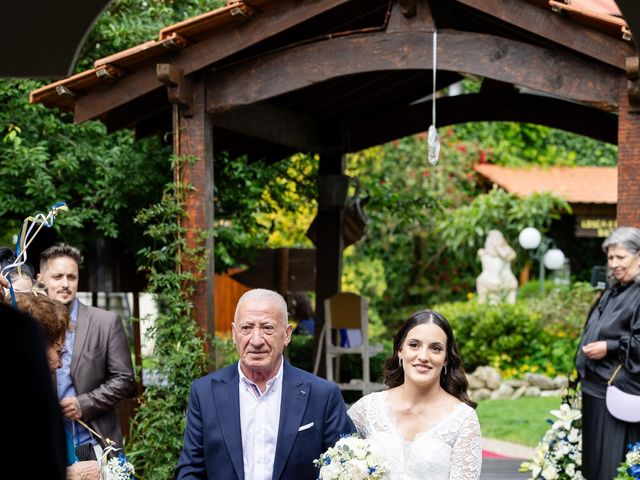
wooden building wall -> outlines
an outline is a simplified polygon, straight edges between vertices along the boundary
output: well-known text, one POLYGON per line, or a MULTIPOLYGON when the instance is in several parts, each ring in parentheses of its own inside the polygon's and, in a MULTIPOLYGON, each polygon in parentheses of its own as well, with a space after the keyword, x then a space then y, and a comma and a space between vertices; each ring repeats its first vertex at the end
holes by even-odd
POLYGON ((216 274, 214 279, 215 317, 215 335, 222 337, 231 337, 231 325, 237 303, 241 295, 251 289, 229 276, 241 270, 237 269, 231 269, 225 274, 220 275, 216 274))

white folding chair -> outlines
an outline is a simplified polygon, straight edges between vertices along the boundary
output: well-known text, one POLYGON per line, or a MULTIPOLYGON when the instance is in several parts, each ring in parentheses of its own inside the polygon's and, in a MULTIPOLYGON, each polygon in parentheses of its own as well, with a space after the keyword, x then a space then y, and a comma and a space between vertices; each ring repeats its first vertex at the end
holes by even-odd
MULTIPOLYGON (((348 383, 338 383, 339 387, 343 390, 361 390, 364 394, 386 388, 381 384, 372 383, 370 377, 370 357, 382 351, 382 345, 369 345, 368 327, 367 300, 358 295, 348 292, 340 292, 325 300, 324 307, 324 327, 323 332, 325 347, 326 374, 328 380, 334 381, 334 360, 344 354, 356 354, 361 356, 363 379, 353 379, 348 383), (346 346, 336 345, 334 341, 335 330, 346 330, 346 335, 351 344, 346 346)), ((320 360, 317 356, 314 370, 317 372, 320 360)))

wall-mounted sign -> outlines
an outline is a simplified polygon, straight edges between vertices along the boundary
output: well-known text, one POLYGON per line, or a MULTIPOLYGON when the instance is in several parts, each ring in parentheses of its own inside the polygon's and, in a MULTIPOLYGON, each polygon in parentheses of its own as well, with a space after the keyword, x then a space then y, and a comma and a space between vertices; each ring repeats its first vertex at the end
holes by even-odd
POLYGON ((617 223, 615 219, 607 218, 577 217, 576 219, 575 236, 585 238, 605 238, 617 227, 617 223))

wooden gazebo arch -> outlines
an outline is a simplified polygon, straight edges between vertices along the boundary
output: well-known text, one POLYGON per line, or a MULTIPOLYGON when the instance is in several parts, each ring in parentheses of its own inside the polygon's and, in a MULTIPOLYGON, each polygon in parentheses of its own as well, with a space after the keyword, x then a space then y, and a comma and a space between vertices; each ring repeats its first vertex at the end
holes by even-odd
MULTIPOLYGON (((430 123, 432 80, 432 38, 437 28, 437 90, 441 91, 469 74, 484 79, 479 93, 438 99, 438 126, 468 121, 503 120, 544 124, 619 145, 619 195, 617 216, 620 224, 640 225, 640 117, 634 113, 638 105, 638 60, 625 21, 613 16, 592 13, 552 0, 248 0, 231 2, 225 7, 163 29, 159 39, 97 61, 93 69, 32 92, 31 101, 72 111, 76 122, 100 118, 110 129, 134 128, 138 136, 172 131, 175 154, 196 156, 201 160, 188 169, 185 180, 196 186, 188 201, 187 228, 208 228, 213 226, 214 152, 225 150, 232 155, 274 161, 299 151, 319 153, 319 197, 316 281, 318 329, 322 328, 322 300, 340 290, 343 218, 346 195, 345 154, 425 130, 430 123)), ((205 279, 194 295, 196 322, 207 332, 213 332, 213 238, 207 240, 210 254, 205 279)))

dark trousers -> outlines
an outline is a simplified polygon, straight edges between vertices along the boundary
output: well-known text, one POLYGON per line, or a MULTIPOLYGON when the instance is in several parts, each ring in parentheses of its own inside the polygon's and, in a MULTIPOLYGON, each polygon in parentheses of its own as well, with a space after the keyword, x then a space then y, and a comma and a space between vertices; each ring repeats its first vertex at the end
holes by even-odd
POLYGON ((607 411, 605 399, 598 398, 588 395, 582 392, 582 474, 588 480, 612 480, 617 474, 617 469, 625 457, 628 444, 640 441, 640 423, 629 423, 616 419, 607 411))

